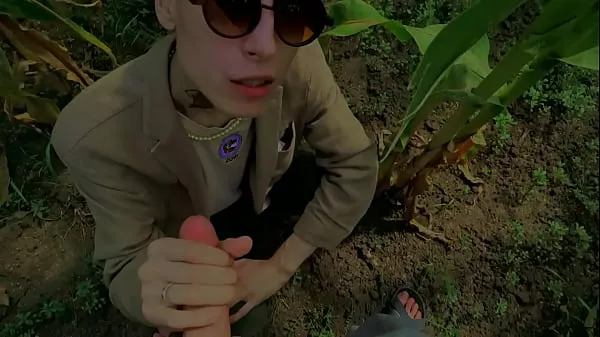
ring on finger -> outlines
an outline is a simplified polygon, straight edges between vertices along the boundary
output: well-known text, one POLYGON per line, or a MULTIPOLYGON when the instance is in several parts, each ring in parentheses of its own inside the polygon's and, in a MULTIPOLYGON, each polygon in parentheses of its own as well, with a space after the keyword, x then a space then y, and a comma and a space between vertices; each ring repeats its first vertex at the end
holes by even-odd
POLYGON ((161 296, 161 300, 166 303, 169 303, 168 296, 168 290, 175 284, 171 283, 167 283, 162 289, 161 296))

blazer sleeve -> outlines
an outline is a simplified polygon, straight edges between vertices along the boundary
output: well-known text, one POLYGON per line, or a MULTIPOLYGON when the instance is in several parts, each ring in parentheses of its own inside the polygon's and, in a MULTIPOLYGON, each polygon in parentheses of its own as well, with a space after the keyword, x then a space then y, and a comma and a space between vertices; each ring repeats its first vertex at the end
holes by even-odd
POLYGON ((313 199, 307 206, 295 228, 295 233, 301 238, 317 247, 331 249, 335 247, 349 235, 366 212, 375 193, 378 165, 378 157, 375 144, 369 139, 360 123, 351 111, 327 63, 318 41, 300 50, 297 56, 298 73, 302 75, 300 80, 306 82, 305 111, 303 136, 315 152, 318 166, 324 168, 326 173, 313 199))
MULTIPOLYGON (((141 298, 141 283, 137 275, 138 269, 146 259, 146 248, 151 242, 165 235, 155 225, 156 214, 162 208, 158 192, 152 189, 153 185, 140 174, 123 164, 111 160, 95 149, 93 145, 88 146, 81 144, 71 150, 61 136, 54 136, 53 145, 59 157, 68 169, 71 179, 85 199, 95 221, 95 239, 94 260, 103 266, 103 280, 108 288, 111 301, 116 308, 129 319, 149 326, 142 313, 141 298)), ((62 132, 55 129, 55 133, 62 132)))

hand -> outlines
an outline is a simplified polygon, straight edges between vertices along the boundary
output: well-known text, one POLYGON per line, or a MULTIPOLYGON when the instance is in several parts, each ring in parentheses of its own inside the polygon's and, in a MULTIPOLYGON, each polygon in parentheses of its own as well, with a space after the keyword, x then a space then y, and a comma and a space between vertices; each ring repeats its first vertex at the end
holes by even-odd
POLYGON ((252 242, 247 236, 235 239, 231 239, 221 242, 219 247, 212 247, 208 245, 183 239, 165 238, 154 241, 148 248, 148 260, 139 268, 138 275, 141 281, 142 297, 142 311, 146 320, 165 331, 182 330, 210 326, 223 314, 222 306, 227 306, 239 297, 236 286, 237 274, 233 266, 233 258, 238 258, 247 254, 251 248, 252 242), (164 287, 173 284, 167 289, 165 301, 161 297, 164 287), (194 309, 178 310, 178 306, 194 306, 194 309))
POLYGON ((273 260, 257 260, 244 259, 234 262, 233 268, 237 271, 238 280, 237 284, 239 288, 238 294, 242 294, 236 302, 243 301, 247 302, 235 314, 231 316, 231 322, 234 323, 249 313, 251 309, 258 305, 273 295, 284 286, 293 274, 285 271, 273 260))

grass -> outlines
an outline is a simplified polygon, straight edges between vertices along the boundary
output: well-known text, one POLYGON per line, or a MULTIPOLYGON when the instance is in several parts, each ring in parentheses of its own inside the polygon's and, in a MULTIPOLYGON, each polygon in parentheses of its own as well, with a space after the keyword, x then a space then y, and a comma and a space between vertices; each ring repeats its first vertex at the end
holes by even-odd
POLYGON ((309 311, 307 315, 308 326, 308 337, 335 337, 334 331, 332 314, 333 310, 330 308, 321 306, 309 311))
POLYGON ((38 307, 29 311, 18 313, 11 321, 4 323, 0 330, 0 337, 32 337, 37 336, 36 330, 43 328, 49 324, 75 324, 79 316, 92 316, 97 314, 105 308, 108 302, 108 297, 106 292, 100 282, 100 276, 99 271, 90 265, 87 272, 75 282, 76 286, 73 293, 65 298, 50 298, 41 303, 38 307))

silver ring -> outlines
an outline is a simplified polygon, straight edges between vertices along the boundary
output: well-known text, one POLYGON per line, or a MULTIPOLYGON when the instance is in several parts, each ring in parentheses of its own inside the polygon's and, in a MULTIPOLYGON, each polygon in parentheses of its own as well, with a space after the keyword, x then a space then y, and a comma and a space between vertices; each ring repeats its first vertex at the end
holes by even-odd
POLYGON ((168 303, 167 293, 170 288, 175 284, 171 283, 167 283, 163 288, 161 294, 161 300, 164 302, 168 303))

